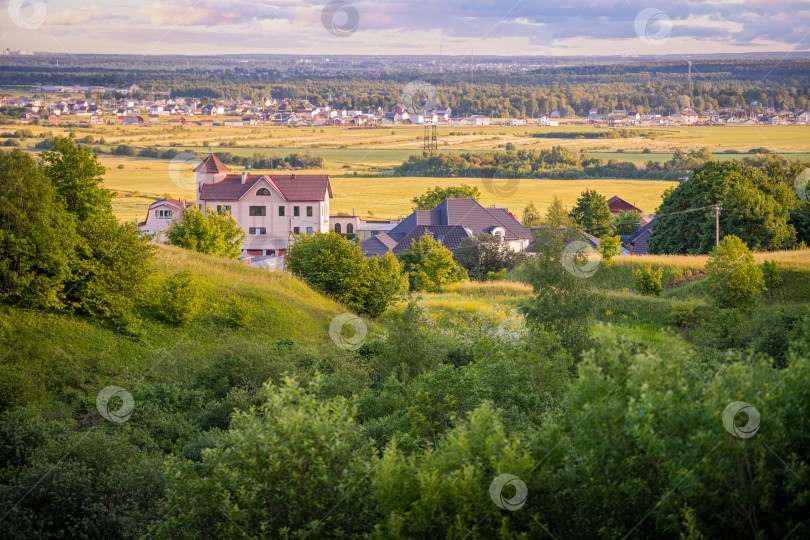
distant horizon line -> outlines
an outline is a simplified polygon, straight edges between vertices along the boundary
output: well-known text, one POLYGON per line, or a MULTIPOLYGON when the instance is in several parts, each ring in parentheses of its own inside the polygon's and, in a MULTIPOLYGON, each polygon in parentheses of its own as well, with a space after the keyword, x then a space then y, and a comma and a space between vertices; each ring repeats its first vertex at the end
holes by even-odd
MULTIPOLYGON (((186 54, 168 53, 164 54, 100 53, 73 53, 46 51, 39 51, 31 49, 7 47, 1 50, 18 51, 34 51, 33 55, 12 56, 0 55, 0 58, 31 58, 31 56, 54 56, 65 57, 88 56, 106 56, 139 57, 143 58, 156 57, 206 58, 217 57, 279 57, 302 58, 316 57, 345 58, 432 58, 440 56, 444 58, 468 58, 470 54, 339 54, 317 53, 300 54, 292 53, 232 53, 210 54, 186 54)), ((610 55, 588 54, 514 54, 510 55, 494 54, 476 54, 476 58, 482 59, 489 58, 519 58, 523 59, 574 58, 590 58, 603 59, 620 58, 624 59, 633 58, 645 59, 666 58, 698 58, 721 57, 731 58, 752 57, 771 57, 783 55, 783 60, 788 60, 787 56, 792 55, 810 59, 810 51, 764 51, 762 52, 679 54, 614 54, 610 55)))

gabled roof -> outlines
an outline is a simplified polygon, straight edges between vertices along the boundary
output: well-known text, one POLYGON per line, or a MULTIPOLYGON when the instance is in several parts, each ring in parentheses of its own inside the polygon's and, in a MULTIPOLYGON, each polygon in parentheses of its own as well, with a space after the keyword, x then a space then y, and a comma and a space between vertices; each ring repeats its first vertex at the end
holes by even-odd
POLYGON ((614 196, 608 199, 607 203, 612 213, 617 213, 620 211, 636 211, 643 215, 642 210, 630 203, 622 199, 617 196, 614 196))
POLYGON ((373 236, 362 243, 362 250, 368 256, 382 255, 390 251, 397 255, 411 249, 412 241, 417 240, 427 233, 449 250, 455 252, 464 238, 473 236, 472 232, 461 226, 447 226, 437 225, 431 226, 419 225, 404 236, 400 233, 384 233, 373 236))
POLYGON ((288 201, 323 201, 328 194, 329 199, 333 197, 329 175, 248 175, 243 185, 240 174, 229 174, 222 180, 214 184, 204 184, 198 199, 203 200, 236 201, 240 199, 252 189, 261 181, 265 181, 275 188, 288 201))
POLYGON ((647 255, 647 243, 652 233, 656 221, 654 218, 631 235, 621 235, 621 242, 629 249, 632 244, 633 247, 633 255, 647 255))
POLYGON ((406 234, 419 225, 438 226, 460 226, 470 229, 474 235, 484 232, 491 233, 494 227, 504 228, 504 240, 531 239, 531 232, 518 221, 506 208, 490 207, 484 207, 474 200, 466 198, 457 199, 447 199, 431 210, 418 210, 414 212, 393 229, 392 232, 406 234))
POLYGON ((196 169, 195 167, 194 172, 201 172, 209 174, 214 174, 229 173, 230 171, 212 152, 196 169))

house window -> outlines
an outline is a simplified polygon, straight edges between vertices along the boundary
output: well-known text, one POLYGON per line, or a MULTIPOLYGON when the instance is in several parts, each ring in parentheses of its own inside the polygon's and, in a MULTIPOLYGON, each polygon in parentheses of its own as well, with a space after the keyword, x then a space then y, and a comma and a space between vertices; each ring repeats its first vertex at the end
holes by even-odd
POLYGON ((353 224, 349 223, 348 225, 347 223, 346 230, 347 234, 353 234, 354 230, 353 229, 353 224))
POLYGON ((280 210, 279 211, 278 215, 281 217, 285 216, 285 208, 284 206, 280 206, 278 210, 280 210))
POLYGON ((249 228, 249 234, 252 235, 265 235, 266 233, 266 228, 262 228, 254 227, 253 228, 249 228))
POLYGON ((309 217, 313 217, 313 207, 311 206, 307 206, 306 212, 306 216, 309 217))
POLYGON ((336 223, 334 229, 336 233, 341 233, 341 225, 340 223, 336 223))
POLYGON ((173 214, 173 210, 156 210, 156 216, 160 219, 168 219, 172 218, 173 214))
POLYGON ((250 206, 249 209, 249 216, 259 216, 261 217, 266 216, 266 207, 264 206, 250 206))
POLYGON ((218 205, 217 208, 217 212, 220 213, 231 213, 231 206, 229 205, 218 205))
POLYGON ((311 227, 307 227, 306 230, 306 234, 312 234, 313 230, 313 228, 311 227))
POLYGON ((300 207, 298 206, 294 206, 293 209, 293 215, 296 217, 300 216, 300 207))
POLYGON ((271 196, 272 194, 270 190, 266 188, 260 188, 256 193, 257 196, 271 196))
POLYGON ((300 228, 298 227, 294 227, 293 229, 293 233, 296 234, 300 234, 300 228))

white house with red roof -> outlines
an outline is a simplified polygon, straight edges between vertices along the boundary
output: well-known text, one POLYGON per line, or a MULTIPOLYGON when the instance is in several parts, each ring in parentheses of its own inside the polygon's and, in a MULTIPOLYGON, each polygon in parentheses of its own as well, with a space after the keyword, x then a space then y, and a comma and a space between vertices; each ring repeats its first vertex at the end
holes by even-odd
POLYGON ((235 175, 212 153, 195 169, 197 184, 197 205, 204 211, 209 208, 230 213, 247 235, 242 248, 243 254, 257 256, 285 256, 292 235, 329 231, 329 199, 333 197, 329 175, 304 175, 250 174, 249 170, 235 175))
POLYGON ((145 221, 138 223, 138 228, 146 234, 154 235, 160 241, 166 241, 166 232, 175 221, 182 219, 184 209, 191 205, 179 200, 171 198, 167 198, 152 203, 149 207, 145 221))

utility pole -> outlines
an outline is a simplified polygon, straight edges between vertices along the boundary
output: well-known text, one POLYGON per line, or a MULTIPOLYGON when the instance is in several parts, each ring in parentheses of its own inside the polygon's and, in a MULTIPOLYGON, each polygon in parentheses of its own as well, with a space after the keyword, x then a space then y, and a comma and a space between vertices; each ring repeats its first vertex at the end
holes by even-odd
POLYGON ((719 247, 720 237, 720 232, 719 219, 721 208, 720 204, 713 205, 715 209, 716 231, 716 247, 719 247))

